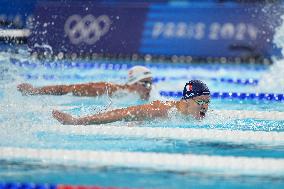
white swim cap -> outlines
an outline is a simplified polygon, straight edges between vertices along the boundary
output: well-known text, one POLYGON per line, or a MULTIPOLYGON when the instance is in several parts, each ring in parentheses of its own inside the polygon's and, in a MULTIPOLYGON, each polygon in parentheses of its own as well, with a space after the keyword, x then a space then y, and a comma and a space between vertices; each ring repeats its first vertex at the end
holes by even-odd
POLYGON ((135 83, 143 79, 152 77, 152 75, 151 71, 147 68, 143 66, 135 66, 131 68, 128 72, 128 80, 127 84, 131 84, 130 85, 135 83))

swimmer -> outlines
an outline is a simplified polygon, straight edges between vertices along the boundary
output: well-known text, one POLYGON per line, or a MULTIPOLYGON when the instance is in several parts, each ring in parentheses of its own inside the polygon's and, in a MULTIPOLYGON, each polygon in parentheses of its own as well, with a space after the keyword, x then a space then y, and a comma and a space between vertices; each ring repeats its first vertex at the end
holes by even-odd
POLYGON ((61 123, 67 125, 81 125, 100 124, 109 123, 117 121, 140 121, 152 119, 157 118, 164 118, 168 117, 169 110, 174 108, 183 115, 187 115, 191 116, 196 119, 201 119, 205 117, 207 112, 210 101, 210 92, 207 86, 202 81, 198 80, 192 80, 185 84, 183 92, 183 96, 181 100, 175 101, 169 101, 163 102, 158 100, 148 104, 141 105, 118 109, 84 117, 76 118, 66 113, 55 110, 54 109, 52 113, 54 118, 58 120, 61 123))
POLYGON ((110 96, 117 92, 125 91, 138 94, 142 100, 149 100, 150 94, 152 87, 152 75, 151 71, 147 68, 143 66, 133 66, 128 72, 128 82, 122 85, 106 82, 93 82, 82 84, 61 85, 57 85, 41 87, 34 87, 30 84, 24 83, 17 86, 18 90, 24 95, 64 95, 70 93, 76 96, 93 96, 91 97, 100 96, 106 94, 110 96))

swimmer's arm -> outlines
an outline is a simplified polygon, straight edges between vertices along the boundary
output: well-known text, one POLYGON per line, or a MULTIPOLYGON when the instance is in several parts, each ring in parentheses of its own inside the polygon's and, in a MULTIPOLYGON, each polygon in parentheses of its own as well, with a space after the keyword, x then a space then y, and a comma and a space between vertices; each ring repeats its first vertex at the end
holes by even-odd
POLYGON ((41 95, 45 94, 50 95, 62 95, 66 94, 70 92, 72 88, 72 85, 57 85, 41 87, 33 87, 32 85, 25 83, 24 83, 17 86, 18 90, 23 94, 28 95, 41 95))
POLYGON ((117 121, 122 120, 127 117, 128 117, 127 112, 123 109, 118 109, 109 112, 93 115, 88 116, 84 117, 80 117, 76 118, 66 113, 65 113, 55 110, 54 109, 52 113, 54 118, 56 119, 61 123, 65 125, 84 125, 97 124, 101 124, 113 122, 117 121))
POLYGON ((54 110, 53 113, 53 117, 63 124, 78 125, 100 124, 109 123, 117 121, 125 120, 126 121, 143 120, 151 118, 160 117, 164 115, 163 111, 158 110, 154 108, 150 105, 141 105, 139 106, 135 106, 122 109, 118 109, 103 113, 93 115, 84 117, 75 118, 71 116, 68 114, 64 113, 54 110))
POLYGON ((97 82, 95 83, 90 83, 73 85, 72 91, 73 95, 80 96, 96 96, 105 95, 103 94, 111 95, 118 90, 123 89, 126 87, 123 85, 114 84, 105 82, 97 82))
POLYGON ((76 84, 70 85, 56 85, 41 87, 33 87, 32 85, 25 83, 18 85, 18 90, 23 93, 21 94, 30 95, 63 95, 69 93, 73 93, 73 95, 80 96, 97 96, 105 94, 111 94, 116 91, 123 88, 124 87, 120 85, 116 85, 104 82, 99 82, 97 83, 76 84))

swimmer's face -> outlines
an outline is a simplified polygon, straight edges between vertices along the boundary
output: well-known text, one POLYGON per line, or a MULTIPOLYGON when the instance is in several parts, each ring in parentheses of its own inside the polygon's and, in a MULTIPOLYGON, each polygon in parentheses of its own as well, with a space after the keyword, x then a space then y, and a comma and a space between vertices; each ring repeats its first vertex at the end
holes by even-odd
POLYGON ((131 87, 140 95, 141 99, 146 100, 148 100, 150 96, 150 94, 152 87, 152 78, 150 77, 151 78, 146 78, 139 81, 133 84, 131 87))
POLYGON ((198 96, 191 99, 182 100, 184 104, 182 111, 182 113, 187 115, 191 115, 195 118, 197 119, 201 119, 205 117, 207 112, 210 101, 210 96, 208 95, 200 95, 202 96, 198 96))

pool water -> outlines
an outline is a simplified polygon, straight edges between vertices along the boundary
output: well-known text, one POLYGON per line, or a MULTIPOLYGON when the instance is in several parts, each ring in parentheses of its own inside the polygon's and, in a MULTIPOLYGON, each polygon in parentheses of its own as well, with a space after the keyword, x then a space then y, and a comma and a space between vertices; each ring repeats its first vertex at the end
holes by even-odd
MULTIPOLYGON (((271 77, 277 77, 271 71, 271 67, 262 65, 208 64, 181 64, 118 61, 112 60, 73 60, 35 60, 28 56, 25 51, 17 54, 0 52, 0 125, 1 129, 0 138, 0 149, 13 148, 47 150, 63 150, 89 152, 98 151, 109 152, 136 153, 161 155, 161 163, 164 155, 199 155, 208 158, 225 157, 235 161, 237 157, 244 158, 250 163, 251 158, 262 158, 271 160, 279 169, 283 168, 284 148, 284 119, 264 118, 244 118, 232 115, 228 110, 235 110, 241 112, 249 111, 260 112, 284 112, 284 101, 248 99, 230 99, 212 98, 208 115, 204 120, 200 121, 182 117, 173 113, 169 120, 156 120, 141 122, 117 122, 100 126, 63 126, 51 117, 51 110, 56 109, 70 113, 75 116, 87 115, 122 107, 146 103, 138 98, 135 94, 110 98, 106 96, 99 97, 75 97, 71 95, 57 96, 22 96, 16 89, 16 85, 26 81, 36 86, 103 81, 122 83, 126 82, 127 69, 135 64, 147 65, 153 73, 155 83, 150 100, 175 100, 179 98, 161 96, 159 91, 182 91, 185 82, 191 79, 201 79, 205 81, 212 92, 244 92, 251 93, 260 92, 282 94, 281 88, 269 88, 254 84, 244 84, 244 82, 226 82, 229 80, 256 80, 261 84, 263 75, 271 74, 271 77), (183 131, 188 132, 196 132, 197 136, 188 138, 176 135, 169 137, 165 129, 172 129, 173 134, 183 131), (229 134, 217 140, 219 131, 229 134), (238 140, 234 140, 235 134, 242 136, 238 140), (214 110, 220 110, 223 114, 215 114, 214 110), (125 129, 125 134, 116 129, 125 129), (139 133, 145 131, 145 135, 139 133)), ((167 169, 152 165, 135 165, 131 164, 127 165, 128 159, 123 164, 99 164, 99 159, 94 162, 83 163, 64 160, 64 153, 61 159, 64 163, 39 158, 7 158, 3 153, 0 158, 0 182, 26 182, 107 186, 137 188, 187 188, 191 187, 210 188, 284 188, 284 171, 275 173, 272 169, 260 173, 256 170, 246 171, 231 171, 231 167, 224 167, 215 171, 206 169, 206 166, 214 168, 214 164, 185 171, 168 162, 171 167, 167 169)))

